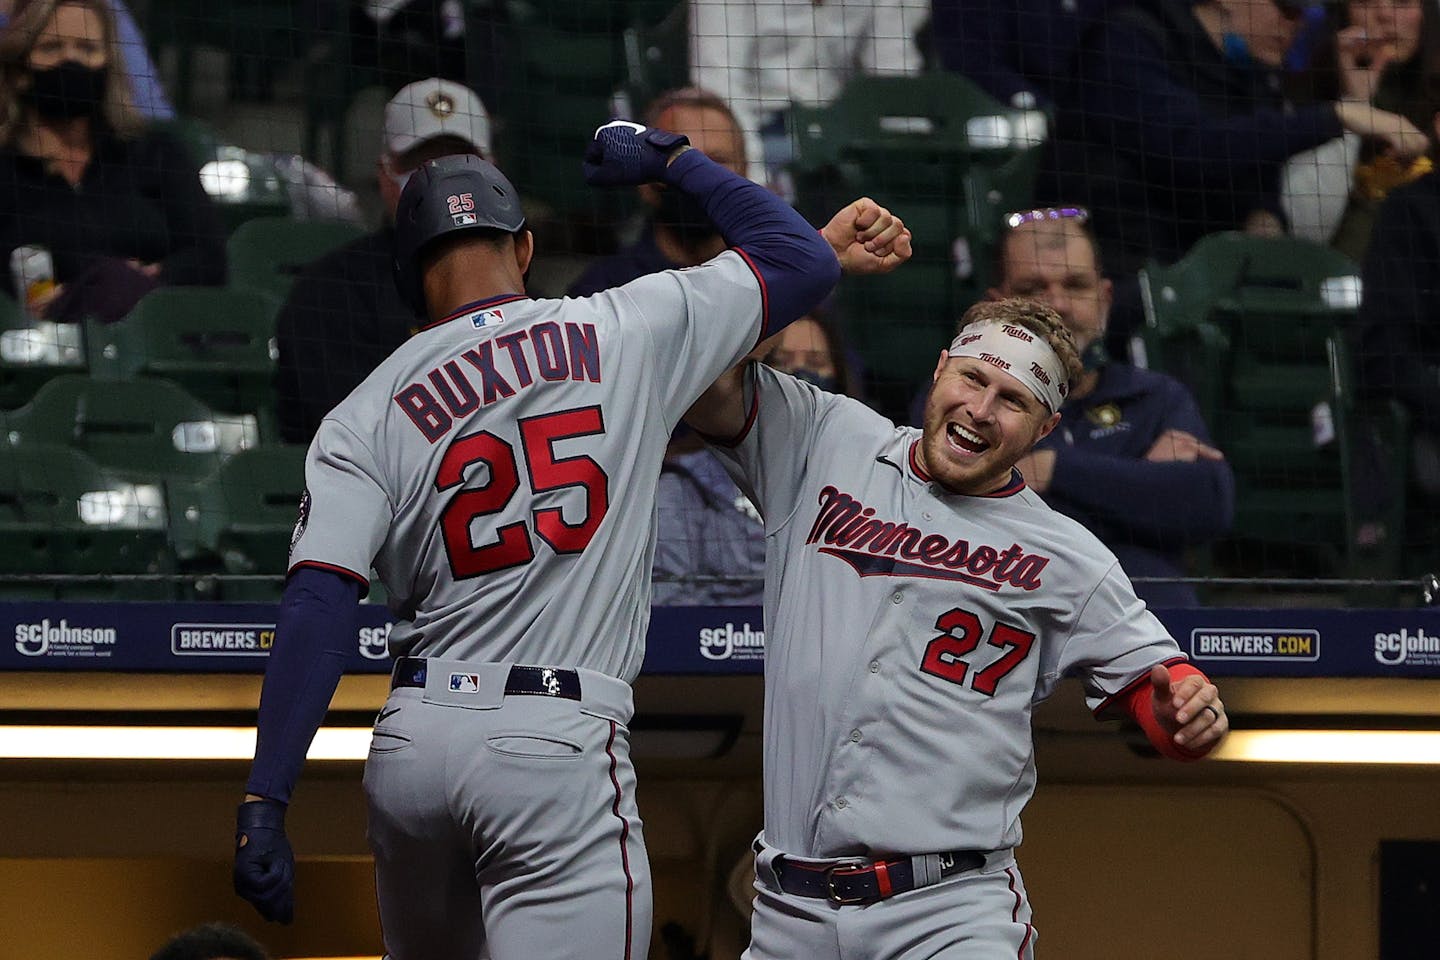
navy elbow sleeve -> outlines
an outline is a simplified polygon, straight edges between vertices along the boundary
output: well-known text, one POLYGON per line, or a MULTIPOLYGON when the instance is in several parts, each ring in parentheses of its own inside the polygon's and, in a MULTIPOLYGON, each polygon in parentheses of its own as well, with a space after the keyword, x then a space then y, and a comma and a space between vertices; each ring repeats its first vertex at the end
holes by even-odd
POLYGON ((693 150, 677 156, 666 172, 672 188, 684 190, 700 204, 730 246, 742 251, 763 287, 767 307, 766 336, 813 310, 829 293, 841 276, 836 255, 817 230, 779 197, 693 150))
POLYGON ((250 793, 288 803, 310 744, 325 715, 355 640, 355 615, 360 586, 349 578, 321 570, 299 569, 288 579, 281 603, 275 642, 267 662, 257 724, 257 748, 246 788, 250 793))

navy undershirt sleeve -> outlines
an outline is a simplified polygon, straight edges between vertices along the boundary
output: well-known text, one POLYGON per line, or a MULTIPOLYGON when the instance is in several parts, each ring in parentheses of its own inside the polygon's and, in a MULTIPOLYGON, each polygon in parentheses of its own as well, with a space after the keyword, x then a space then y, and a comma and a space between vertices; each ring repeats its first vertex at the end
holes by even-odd
POLYGON ((677 157, 666 169, 666 182, 697 200, 731 248, 741 248, 762 282, 767 303, 766 328, 763 335, 768 336, 811 311, 831 290, 840 277, 840 265, 833 250, 815 228, 775 194, 713 161, 697 150, 688 150, 677 157))
POLYGON ((288 803, 313 737, 323 721, 356 637, 356 610, 361 585, 352 578, 323 570, 300 568, 289 577, 282 597, 275 641, 267 662, 259 710, 257 744, 246 792, 288 803))

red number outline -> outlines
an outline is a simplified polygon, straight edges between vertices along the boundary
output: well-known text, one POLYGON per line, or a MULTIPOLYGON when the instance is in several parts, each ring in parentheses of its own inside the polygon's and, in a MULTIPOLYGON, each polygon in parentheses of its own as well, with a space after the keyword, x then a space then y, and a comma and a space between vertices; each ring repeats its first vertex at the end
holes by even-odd
POLYGON ((978 616, 966 610, 956 608, 939 615, 934 626, 943 632, 928 643, 921 664, 921 671, 959 685, 964 685, 968 675, 970 688, 986 696, 994 696, 999 683, 1029 655, 1036 638, 1034 634, 998 621, 992 626, 986 641, 988 645, 1004 649, 1004 653, 992 663, 970 675, 969 663, 962 659, 976 650, 984 632, 978 616), (961 631, 959 637, 951 634, 956 628, 961 631))
POLYGON ((598 405, 520 420, 520 426, 530 484, 536 493, 581 485, 586 491, 586 517, 574 525, 564 519, 561 508, 553 507, 537 510, 533 514, 537 534, 559 554, 580 553, 593 538, 608 506, 608 477, 598 463, 588 455, 554 457, 554 443, 559 440, 604 433, 603 415, 598 405))
MULTIPOLYGON (((466 471, 480 462, 489 466, 489 479, 481 486, 461 488, 442 509, 439 522, 452 576, 459 581, 526 564, 534 560, 534 546, 528 524, 521 520, 498 527, 493 540, 477 546, 470 534, 472 521, 505 509, 519 490, 519 473, 513 445, 492 433, 483 431, 457 438, 444 452, 435 480, 436 491, 443 492, 464 484, 466 471)), ((531 510, 531 518, 539 536, 559 554, 581 553, 593 538, 608 511, 608 474, 588 455, 555 458, 553 444, 558 440, 605 433, 600 407, 594 405, 524 419, 519 422, 527 475, 532 491, 541 492, 579 486, 586 490, 586 517, 575 523, 567 522, 558 506, 531 510)))
POLYGON ((960 658, 972 653, 978 646, 984 631, 977 616, 971 612, 956 608, 940 615, 935 622, 935 628, 943 631, 927 645, 921 666, 922 671, 960 685, 964 684, 969 668, 968 663, 960 658), (960 629, 962 634, 957 637, 949 631, 960 629))
POLYGON ((518 491, 519 479, 512 445, 496 435, 484 431, 457 438, 445 451, 435 481, 435 488, 441 492, 463 484, 466 470, 478 463, 489 465, 490 478, 483 486, 461 489, 442 510, 440 520, 442 535, 452 573, 457 581, 525 564, 534 559, 534 550, 525 523, 517 522, 498 527, 494 541, 477 547, 470 535, 470 524, 475 518, 503 510, 518 491))
POLYGON ((1034 634, 997 621, 987 641, 990 646, 1010 648, 993 662, 975 674, 972 680, 971 688, 987 696, 993 696, 1000 681, 1020 664, 1028 655, 1036 638, 1034 634))

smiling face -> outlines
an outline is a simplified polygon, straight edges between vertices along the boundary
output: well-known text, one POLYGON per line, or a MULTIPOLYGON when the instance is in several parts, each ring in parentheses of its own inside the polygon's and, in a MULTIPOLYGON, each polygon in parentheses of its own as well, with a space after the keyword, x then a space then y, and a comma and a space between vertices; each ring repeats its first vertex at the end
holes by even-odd
POLYGON ((925 408, 920 458, 925 470, 950 492, 973 495, 991 493, 1008 483, 1013 465, 1060 421, 1019 379, 976 357, 951 358, 942 350, 925 408))

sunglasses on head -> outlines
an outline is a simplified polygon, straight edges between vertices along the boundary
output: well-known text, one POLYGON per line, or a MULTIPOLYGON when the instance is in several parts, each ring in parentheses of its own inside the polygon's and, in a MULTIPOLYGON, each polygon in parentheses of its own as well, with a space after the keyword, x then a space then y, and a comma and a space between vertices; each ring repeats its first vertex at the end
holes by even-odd
POLYGON ((1088 222, 1090 215, 1089 210, 1083 207, 1074 206, 1070 207, 1049 207, 1008 213, 1005 218, 1005 224, 1010 229, 1015 229, 1027 223, 1073 220, 1083 225, 1088 222))

